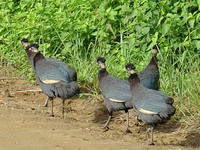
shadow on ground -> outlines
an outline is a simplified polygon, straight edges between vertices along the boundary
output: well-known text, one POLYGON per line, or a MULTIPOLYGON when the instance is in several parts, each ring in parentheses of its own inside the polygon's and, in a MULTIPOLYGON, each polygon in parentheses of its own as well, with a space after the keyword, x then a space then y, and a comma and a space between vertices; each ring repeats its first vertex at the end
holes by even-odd
POLYGON ((195 131, 191 131, 187 133, 186 132, 185 139, 186 140, 180 141, 179 145, 182 146, 194 148, 196 148, 200 147, 200 132, 193 130, 195 131))

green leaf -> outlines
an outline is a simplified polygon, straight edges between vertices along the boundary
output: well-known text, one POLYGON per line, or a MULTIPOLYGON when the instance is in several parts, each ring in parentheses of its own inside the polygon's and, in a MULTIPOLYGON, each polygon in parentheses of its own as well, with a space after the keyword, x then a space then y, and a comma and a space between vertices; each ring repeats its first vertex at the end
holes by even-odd
POLYGON ((157 32, 153 35, 151 44, 148 46, 147 50, 153 49, 152 48, 155 44, 156 46, 156 44, 158 40, 158 32, 157 32))
POLYGON ((189 21, 188 22, 191 28, 194 28, 195 20, 196 19, 189 19, 189 21))
POLYGON ((150 29, 150 27, 145 27, 142 29, 142 33, 145 34, 149 33, 150 29))
POLYGON ((199 51, 200 49, 200 40, 196 40, 195 43, 196 46, 199 51))
POLYGON ((184 51, 181 58, 181 64, 183 64, 186 57, 187 51, 184 51))
POLYGON ((162 25, 162 33, 165 34, 169 31, 170 27, 170 24, 166 23, 162 25))
POLYGON ((161 15, 160 19, 159 19, 157 24, 158 26, 161 25, 161 21, 165 18, 162 16, 161 15))
POLYGON ((115 20, 115 16, 117 15, 117 11, 116 11, 112 9, 111 9, 108 14, 109 14, 109 17, 107 17, 111 20, 115 20))

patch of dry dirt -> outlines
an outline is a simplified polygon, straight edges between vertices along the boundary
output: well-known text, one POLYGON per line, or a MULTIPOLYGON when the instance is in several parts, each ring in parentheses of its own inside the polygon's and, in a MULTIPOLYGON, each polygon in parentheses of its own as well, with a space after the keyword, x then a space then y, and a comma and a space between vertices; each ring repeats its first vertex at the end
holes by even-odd
MULTIPOLYGON (((0 119, 1 117, 0 126, 0 150, 46 150, 70 150, 68 149, 77 150, 116 150, 121 149, 125 150, 129 149, 142 150, 181 150, 200 149, 200 133, 194 128, 186 128, 183 123, 172 121, 170 121, 166 124, 158 126, 154 131, 155 146, 149 146, 146 141, 145 126, 139 127, 137 128, 131 120, 130 126, 131 134, 122 134, 125 127, 125 116, 123 112, 118 112, 114 113, 114 117, 110 125, 110 130, 104 133, 101 128, 105 122, 108 116, 103 101, 96 97, 91 97, 82 99, 76 98, 67 102, 65 106, 66 110, 64 119, 61 118, 61 102, 59 99, 55 99, 55 108, 54 106, 55 117, 50 117, 50 107, 45 108, 38 105, 43 104, 46 97, 43 93, 39 91, 39 87, 19 78, 14 78, 4 77, 0 76, 0 119), (140 130, 140 133, 136 133, 140 130)), ((130 119, 133 120, 133 115, 131 110, 130 113, 130 119)))

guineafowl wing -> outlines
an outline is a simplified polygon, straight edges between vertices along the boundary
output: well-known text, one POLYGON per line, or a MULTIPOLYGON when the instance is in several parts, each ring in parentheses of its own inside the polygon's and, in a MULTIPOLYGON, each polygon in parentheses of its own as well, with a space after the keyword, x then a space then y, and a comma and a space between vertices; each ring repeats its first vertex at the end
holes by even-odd
POLYGON ((69 82, 70 78, 68 73, 64 70, 58 67, 53 63, 49 61, 44 60, 46 59, 42 59, 38 61, 37 61, 35 65, 35 70, 36 74, 39 79, 40 80, 44 83, 52 84, 57 82, 62 81, 69 82))
POLYGON ((153 90, 152 89, 151 94, 154 95, 156 94, 159 98, 160 96, 160 100, 166 101, 164 102, 171 105, 175 102, 174 101, 172 97, 168 97, 167 95, 160 91, 153 90))
POLYGON ((142 84, 143 85, 147 88, 150 89, 159 90, 160 83, 159 82, 159 73, 158 69, 154 68, 156 67, 153 68, 153 66, 151 67, 146 67, 139 75, 140 80, 142 84))
POLYGON ((110 100, 116 102, 125 102, 131 100, 131 97, 130 86, 128 82, 128 81, 123 80, 116 78, 110 77, 108 81, 107 79, 104 85, 101 89, 102 89, 102 92, 106 98, 107 97, 110 100))
POLYGON ((166 115, 171 113, 169 111, 168 109, 172 107, 166 103, 165 100, 165 98, 168 96, 163 97, 163 95, 160 95, 154 92, 154 90, 147 89, 142 91, 140 92, 142 93, 135 95, 137 94, 133 95, 133 102, 136 108, 141 112, 145 114, 159 114, 161 112, 166 112, 166 115))
POLYGON ((52 63, 60 69, 65 71, 66 73, 67 71, 70 77, 71 82, 72 81, 76 81, 77 79, 77 75, 76 71, 69 67, 68 65, 61 61, 53 58, 46 58, 46 61, 48 61, 52 63))

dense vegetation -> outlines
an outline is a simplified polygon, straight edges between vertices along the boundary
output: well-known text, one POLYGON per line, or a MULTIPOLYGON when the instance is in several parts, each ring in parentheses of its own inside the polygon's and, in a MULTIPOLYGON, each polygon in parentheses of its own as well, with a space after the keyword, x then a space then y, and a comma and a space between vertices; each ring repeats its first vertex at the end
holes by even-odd
POLYGON ((171 1, 165 0, 160 1, 152 0, 136 0, 132 1, 124 0, 58 0, 1 0, 0 5, 0 60, 1 64, 8 64, 14 67, 18 75, 33 79, 33 74, 23 49, 20 44, 20 40, 25 37, 32 41, 40 44, 40 48, 45 56, 57 58, 66 62, 78 71, 80 85, 87 87, 95 93, 98 91, 97 76, 97 67, 95 61, 96 56, 105 56, 107 60, 108 71, 115 76, 126 79, 128 75, 123 71, 124 65, 128 62, 133 62, 137 67, 138 72, 143 69, 150 59, 150 51, 154 44, 158 44, 160 53, 158 54, 161 77, 161 90, 174 97, 175 97, 177 110, 177 117, 200 115, 200 78, 199 74, 200 64, 200 0, 194 0, 171 1))

